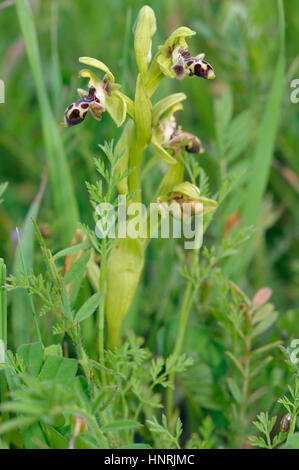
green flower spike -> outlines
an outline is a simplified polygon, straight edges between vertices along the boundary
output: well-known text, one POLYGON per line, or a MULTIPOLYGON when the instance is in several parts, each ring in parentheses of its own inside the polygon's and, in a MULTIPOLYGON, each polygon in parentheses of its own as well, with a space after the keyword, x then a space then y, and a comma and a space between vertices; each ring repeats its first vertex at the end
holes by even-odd
POLYGON ((181 220, 183 216, 183 204, 191 204, 190 216, 203 214, 204 215, 215 211, 218 205, 217 202, 209 198, 204 197, 200 196, 200 191, 198 187, 193 184, 189 182, 183 182, 173 187, 169 195, 168 202, 170 205, 171 212, 173 216, 181 220), (176 202, 178 204, 173 205, 172 202, 176 202))
POLYGON ((67 126, 72 126, 81 123, 85 118, 89 110, 95 119, 101 120, 103 112, 107 110, 110 115, 119 128, 125 120, 127 112, 127 102, 129 99, 119 91, 120 85, 116 84, 114 76, 106 65, 97 59, 86 57, 80 57, 79 62, 99 69, 106 73, 102 81, 93 72, 88 69, 84 69, 79 72, 79 76, 85 78, 89 79, 88 87, 90 88, 88 92, 82 89, 78 89, 81 99, 68 106, 64 115, 64 121, 67 126))
MULTIPOLYGON (((183 150, 186 150, 187 152, 200 154, 204 152, 201 142, 196 136, 188 132, 182 131, 180 127, 178 128, 175 120, 174 113, 182 108, 182 104, 178 103, 171 108, 170 111, 166 117, 158 122, 153 132, 151 142, 160 158, 168 164, 175 164, 177 161, 175 157, 183 150)), ((183 99, 185 99, 185 95, 181 94, 176 95, 183 95, 183 99)))
POLYGON ((159 52, 156 59, 160 66, 162 73, 172 78, 182 79, 186 76, 196 76, 210 80, 215 78, 215 74, 211 65, 204 60, 204 54, 200 54, 195 57, 192 57, 189 51, 185 38, 193 35, 196 33, 187 27, 181 27, 174 31, 163 46, 159 46, 159 52))

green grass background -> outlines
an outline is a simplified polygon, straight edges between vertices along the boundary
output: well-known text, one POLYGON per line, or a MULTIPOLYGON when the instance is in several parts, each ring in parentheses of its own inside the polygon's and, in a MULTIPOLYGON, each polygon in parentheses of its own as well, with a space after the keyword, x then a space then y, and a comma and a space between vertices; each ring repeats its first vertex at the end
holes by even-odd
MULTIPOLYGON (((148 1, 156 13, 158 29, 153 42, 153 48, 163 43, 173 29, 184 24, 198 33, 189 43, 193 55, 203 52, 215 69, 217 79, 212 83, 193 78, 182 82, 166 79, 154 100, 170 93, 184 91, 188 98, 180 115, 180 123, 184 129, 199 136, 207 152, 198 159, 209 177, 212 192, 216 192, 228 171, 243 171, 244 175, 218 212, 205 243, 222 240, 228 219, 235 211, 239 211, 241 223, 255 226, 253 238, 240 252, 225 263, 225 269, 245 290, 250 298, 260 287, 269 286, 273 291, 272 300, 280 314, 276 327, 275 340, 283 334, 287 341, 298 337, 299 247, 299 203, 298 105, 290 102, 291 80, 299 77, 298 35, 299 11, 296 0, 285 0, 285 25, 274 0, 180 0, 148 1)), ((76 88, 85 84, 77 75, 80 66, 77 60, 79 56, 93 56, 106 63, 129 96, 133 96, 137 68, 134 60, 132 27, 142 2, 111 0, 107 2, 96 0, 56 0, 31 1, 32 17, 28 14, 23 1, 17 0, 15 5, 0 10, 0 77, 5 83, 5 104, 0 104, 0 182, 9 181, 4 204, 0 205, 0 256, 6 260, 8 272, 18 269, 12 235, 16 226, 22 227, 28 241, 24 253, 27 268, 41 259, 37 249, 33 250, 32 227, 28 226, 28 217, 33 215, 48 234, 47 242, 55 251, 67 245, 79 220, 92 226, 92 214, 85 183, 97 179, 92 157, 99 155, 98 145, 120 135, 106 112, 100 124, 89 116, 82 125, 67 129, 61 125, 65 107, 77 98, 76 88), (49 167, 49 180, 41 202, 36 199, 45 167, 49 167)), ((176 314, 183 294, 184 283, 177 269, 179 263, 175 242, 166 240, 155 240, 149 245, 145 271, 126 325, 158 345, 167 322, 176 314)), ((14 293, 13 307, 9 299, 9 312, 15 310, 9 321, 9 342, 16 345, 32 337, 23 306, 28 302, 22 294, 14 293)), ((162 174, 159 165, 146 178, 143 185, 144 198, 149 201, 162 174)), ((204 309, 204 301, 202 307, 196 304, 193 313, 197 319, 204 309)), ((280 381, 276 376, 273 387, 280 381)), ((201 341, 200 331, 196 341, 201 341)), ((204 322, 209 325, 208 315, 204 322)))

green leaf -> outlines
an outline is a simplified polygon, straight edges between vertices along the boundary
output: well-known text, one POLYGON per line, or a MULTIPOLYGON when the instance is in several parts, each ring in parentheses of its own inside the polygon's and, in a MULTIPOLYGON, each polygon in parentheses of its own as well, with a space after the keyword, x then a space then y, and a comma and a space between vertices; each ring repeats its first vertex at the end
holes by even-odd
POLYGON ((70 301, 73 306, 76 299, 85 271, 88 262, 90 257, 90 251, 87 251, 71 266, 66 275, 64 279, 63 285, 66 287, 69 283, 72 283, 70 294, 70 301))
POLYGON ((227 380, 229 388, 234 398, 238 403, 242 403, 243 401, 242 393, 241 392, 239 387, 233 378, 228 378, 227 380))
POLYGON ((73 254, 81 250, 88 248, 88 244, 86 243, 81 243, 69 247, 58 252, 53 256, 54 260, 56 260, 62 257, 64 257, 70 254, 73 254))
POLYGON ((253 324, 254 325, 260 322, 265 319, 271 314, 273 313, 274 307, 272 304, 268 303, 267 303, 253 312, 252 316, 252 320, 253 324))
POLYGON ((101 427, 102 432, 113 432, 125 430, 134 429, 141 426, 141 424, 135 421, 131 420, 119 420, 112 422, 101 427))
POLYGON ((76 359, 69 359, 57 356, 52 355, 47 358, 43 366, 39 376, 40 380, 54 380, 58 383, 66 386, 70 385, 74 378, 76 374, 78 366, 76 359))
POLYGON ((123 446, 120 447, 120 449, 152 449, 152 447, 150 445, 146 444, 141 444, 143 443, 137 444, 133 443, 131 444, 127 444, 123 446))
POLYGON ((34 417, 23 416, 19 417, 13 418, 0 424, 0 435, 10 431, 14 429, 17 429, 23 426, 26 426, 33 423, 37 419, 34 417))
POLYGON ((290 436, 285 444, 280 447, 283 449, 299 449, 299 432, 297 432, 290 436))
POLYGON ((98 449, 99 447, 97 440, 92 436, 90 434, 84 433, 80 433, 77 437, 75 441, 75 449, 81 449, 79 450, 86 449, 98 449))
POLYGON ((48 357, 53 355, 58 356, 63 356, 63 353, 62 348, 60 344, 52 344, 44 349, 44 359, 46 359, 48 357))
POLYGON ((252 336, 254 338, 259 335, 261 334, 271 327, 272 325, 276 320, 278 316, 278 313, 276 312, 271 313, 273 314, 267 315, 269 316, 262 321, 253 329, 252 336))
POLYGON ((21 356, 28 367, 29 371, 35 376, 37 376, 41 368, 43 362, 44 356, 44 351, 41 344, 39 343, 33 343, 20 346, 17 351, 18 355, 21 356))
POLYGON ((75 316, 75 320, 76 322, 80 322, 84 320, 93 314, 97 307, 98 307, 101 297, 102 294, 99 292, 90 297, 81 307, 75 316))
POLYGON ((5 183, 1 183, 0 186, 0 205, 3 201, 3 199, 1 199, 1 198, 5 191, 8 185, 8 182, 3 182, 5 183))
POLYGON ((110 251, 107 264, 107 288, 105 296, 105 300, 106 316, 108 328, 108 333, 107 342, 108 348, 113 348, 118 345, 120 338, 120 330, 122 321, 128 310, 133 300, 142 270, 143 269, 145 244, 143 239, 123 238, 115 241, 110 251))
POLYGON ((52 449, 68 449, 69 441, 68 439, 67 439, 53 427, 52 426, 44 425, 43 428, 49 442, 51 450, 52 449))

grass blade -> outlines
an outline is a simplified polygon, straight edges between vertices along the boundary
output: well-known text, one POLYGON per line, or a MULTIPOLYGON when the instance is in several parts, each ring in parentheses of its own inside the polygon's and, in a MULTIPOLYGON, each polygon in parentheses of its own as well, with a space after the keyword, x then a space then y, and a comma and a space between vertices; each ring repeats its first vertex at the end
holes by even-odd
MULTIPOLYGON (((13 274, 17 274, 20 270, 24 272, 24 265, 26 268, 27 272, 31 270, 33 263, 33 237, 34 235, 32 219, 36 219, 39 211, 40 204, 46 185, 47 174, 44 173, 39 191, 32 204, 29 210, 21 230, 21 244, 18 244, 13 266, 13 274)), ((12 324, 14 345, 17 347, 21 344, 29 342, 30 338, 30 324, 28 316, 26 313, 32 311, 32 299, 22 288, 12 292, 12 324)))
POLYGON ((38 42, 33 18, 28 6, 28 3, 23 0, 16 0, 16 8, 20 26, 26 47, 27 54, 35 84, 40 109, 43 135, 49 172, 53 200, 60 231, 60 238, 62 243, 67 246, 74 234, 78 220, 78 211, 71 179, 63 146, 50 105, 45 85, 41 64, 38 42))

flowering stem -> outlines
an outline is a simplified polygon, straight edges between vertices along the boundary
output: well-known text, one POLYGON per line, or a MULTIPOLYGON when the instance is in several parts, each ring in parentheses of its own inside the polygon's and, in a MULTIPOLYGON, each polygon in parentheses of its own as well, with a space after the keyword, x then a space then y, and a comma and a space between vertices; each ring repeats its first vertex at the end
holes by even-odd
POLYGON ((142 155, 143 149, 137 146, 136 140, 134 137, 133 141, 132 146, 130 150, 129 164, 129 168, 134 168, 134 169, 128 178, 129 184, 129 189, 130 193, 136 193, 131 201, 134 202, 141 202, 142 197, 141 196, 141 167, 142 155))
MULTIPOLYGON (((102 244, 101 256, 100 277, 100 292, 102 293, 102 297, 101 302, 99 308, 99 313, 98 332, 99 338, 98 336, 99 346, 99 362, 104 366, 104 335, 105 313, 105 287, 106 269, 107 247, 107 241, 104 237, 102 244)), ((106 375, 102 374, 102 379, 105 383, 105 376, 106 375)))
MULTIPOLYGON (((192 278, 196 271, 199 250, 198 248, 193 250, 192 264, 192 268, 191 277, 188 281, 186 288, 184 297, 180 313, 178 333, 173 353, 175 356, 179 356, 181 352, 182 347, 185 334, 186 327, 190 312, 198 289, 198 285, 194 285, 193 279, 192 278)), ((170 427, 173 414, 172 415, 173 405, 173 390, 175 378, 175 374, 174 373, 170 375, 169 379, 171 386, 168 387, 166 399, 167 399, 167 421, 170 427)))

